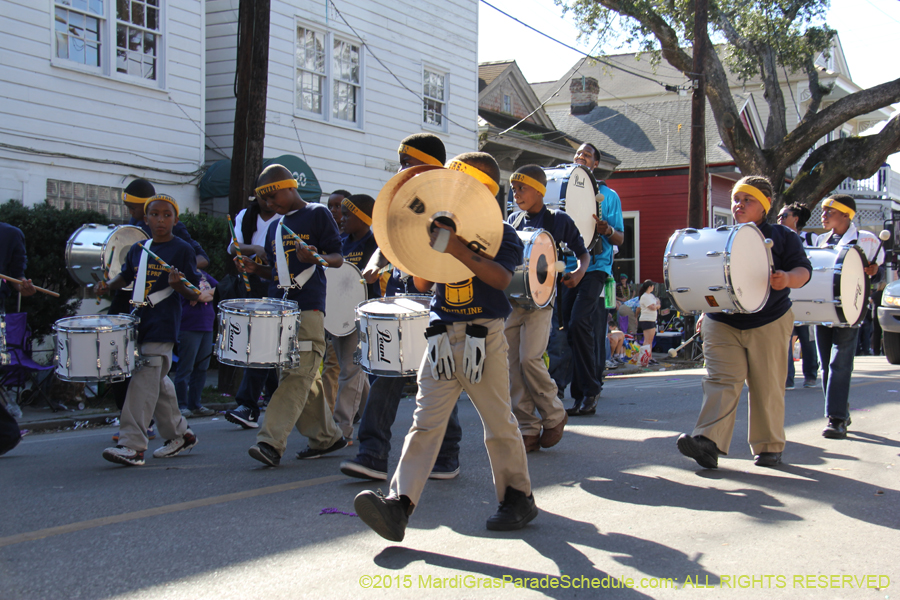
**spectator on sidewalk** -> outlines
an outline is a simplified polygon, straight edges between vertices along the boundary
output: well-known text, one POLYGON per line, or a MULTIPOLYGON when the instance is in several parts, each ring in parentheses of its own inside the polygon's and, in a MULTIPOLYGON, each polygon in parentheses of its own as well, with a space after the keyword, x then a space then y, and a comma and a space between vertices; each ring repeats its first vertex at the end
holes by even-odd
POLYGON ((201 293, 197 300, 192 300, 182 297, 182 322, 177 345, 178 362, 174 379, 176 394, 180 411, 186 418, 202 416, 211 416, 215 414, 214 410, 202 406, 201 397, 213 348, 213 326, 215 314, 212 299, 218 282, 206 272, 201 270, 199 288, 201 293))

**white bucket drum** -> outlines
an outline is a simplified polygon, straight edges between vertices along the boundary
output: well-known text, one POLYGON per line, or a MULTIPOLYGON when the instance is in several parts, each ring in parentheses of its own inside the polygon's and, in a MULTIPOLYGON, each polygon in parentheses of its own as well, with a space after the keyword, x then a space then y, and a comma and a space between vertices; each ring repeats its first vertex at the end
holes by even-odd
POLYGON ((802 288, 792 289, 790 294, 795 322, 802 325, 824 325, 832 327, 854 327, 863 320, 868 300, 868 286, 864 268, 865 262, 862 254, 856 246, 832 246, 823 248, 804 248, 813 267, 813 271, 809 282, 802 288))
POLYGON ((585 167, 577 164, 569 164, 551 168, 543 168, 547 181, 544 203, 548 208, 561 210, 571 217, 582 236, 586 248, 591 249, 600 238, 595 229, 594 216, 601 217, 601 211, 596 199, 597 185, 593 177, 585 167))
POLYGON ((77 382, 117 382, 131 376, 139 360, 139 355, 136 343, 138 318, 130 315, 88 315, 68 317, 58 320, 53 327, 55 334, 55 354, 54 358, 57 376, 62 380, 77 382))
POLYGON ((221 301, 218 306, 219 312, 219 329, 215 349, 217 359, 224 364, 253 368, 290 367, 299 361, 298 334, 301 312, 295 301, 265 298, 260 299, 233 299, 221 301))
POLYGON ((128 225, 117 226, 112 224, 106 225, 91 223, 80 227, 68 240, 65 255, 67 269, 74 280, 84 286, 92 285, 98 281, 113 278, 119 274, 127 254, 133 244, 149 237, 141 228, 128 225))
POLYGON ((544 230, 516 231, 525 246, 523 264, 516 268, 506 292, 510 300, 522 306, 534 308, 543 308, 549 305, 556 293, 557 258, 555 243, 551 234, 544 230))
POLYGON ((668 293, 680 311, 690 313, 706 312, 753 313, 762 309, 769 297, 772 260, 763 235, 753 223, 714 228, 677 230, 669 239, 664 257, 664 277, 668 293))
POLYGON ((357 307, 356 312, 359 323, 359 332, 358 362, 364 371, 370 374, 389 377, 403 377, 413 375, 417 373, 427 348, 425 333, 429 322, 431 296, 409 295, 411 296, 394 296, 376 299, 364 303, 357 307))
POLYGON ((326 286, 326 305, 324 321, 324 329, 333 336, 344 337, 356 331, 356 319, 355 308, 367 300, 367 289, 359 269, 354 265, 346 261, 338 268, 325 268, 326 286))

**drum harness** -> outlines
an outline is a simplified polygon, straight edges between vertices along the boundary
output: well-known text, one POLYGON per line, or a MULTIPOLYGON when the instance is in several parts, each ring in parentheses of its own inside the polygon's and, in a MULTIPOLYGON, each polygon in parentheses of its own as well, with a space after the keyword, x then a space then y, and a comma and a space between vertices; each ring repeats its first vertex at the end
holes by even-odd
MULTIPOLYGON (((284 235, 281 231, 281 223, 286 215, 279 217, 277 230, 280 234, 280 243, 276 245, 276 270, 278 275, 279 283, 278 288, 283 290, 283 295, 282 300, 286 300, 290 290, 295 288, 300 290, 313 275, 317 267, 314 263, 295 277, 291 277, 287 262, 284 246, 284 235), (291 281, 292 285, 280 285, 285 281, 291 281)), ((312 341, 308 340, 301 341, 297 339, 296 344, 297 352, 312 351, 312 341)), ((281 339, 281 333, 279 333, 279 339, 281 339)))

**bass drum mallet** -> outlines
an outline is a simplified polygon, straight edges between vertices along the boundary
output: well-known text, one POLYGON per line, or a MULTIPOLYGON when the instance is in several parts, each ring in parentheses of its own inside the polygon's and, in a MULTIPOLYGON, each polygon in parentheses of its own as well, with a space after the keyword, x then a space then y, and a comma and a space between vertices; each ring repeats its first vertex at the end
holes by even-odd
POLYGON ((686 346, 699 335, 699 331, 692 336, 676 348, 670 348, 668 351, 668 355, 673 358, 677 356, 678 352, 686 346))

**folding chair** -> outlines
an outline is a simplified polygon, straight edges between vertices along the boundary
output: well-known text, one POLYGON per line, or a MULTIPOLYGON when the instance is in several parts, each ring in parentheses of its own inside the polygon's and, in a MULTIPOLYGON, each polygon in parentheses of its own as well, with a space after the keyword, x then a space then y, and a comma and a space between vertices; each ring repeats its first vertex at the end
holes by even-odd
POLYGON ((58 408, 42 388, 48 379, 48 372, 53 371, 55 366, 46 366, 36 363, 32 358, 32 341, 30 331, 27 326, 27 313, 9 313, 5 316, 6 342, 6 359, 0 367, 0 384, 5 388, 17 387, 16 402, 21 407, 21 396, 26 384, 31 383, 32 396, 31 401, 35 398, 35 394, 42 396, 54 413, 58 408))

